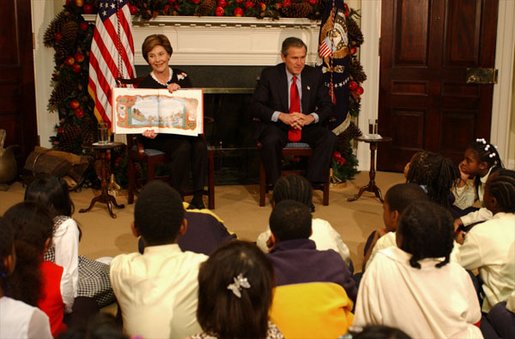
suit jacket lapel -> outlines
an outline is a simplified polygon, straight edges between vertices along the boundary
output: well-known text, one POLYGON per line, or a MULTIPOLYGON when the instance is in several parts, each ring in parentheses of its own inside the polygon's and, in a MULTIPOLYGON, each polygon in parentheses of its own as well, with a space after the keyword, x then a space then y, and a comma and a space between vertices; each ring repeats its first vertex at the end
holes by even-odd
POLYGON ((302 113, 306 114, 310 114, 309 110, 310 106, 310 100, 311 92, 310 81, 309 77, 306 72, 303 71, 301 75, 302 93, 301 101, 302 113))
POLYGON ((281 102, 280 103, 281 107, 284 107, 284 112, 289 112, 288 91, 289 90, 286 72, 285 65, 286 64, 282 63, 277 67, 279 67, 278 88, 281 102))

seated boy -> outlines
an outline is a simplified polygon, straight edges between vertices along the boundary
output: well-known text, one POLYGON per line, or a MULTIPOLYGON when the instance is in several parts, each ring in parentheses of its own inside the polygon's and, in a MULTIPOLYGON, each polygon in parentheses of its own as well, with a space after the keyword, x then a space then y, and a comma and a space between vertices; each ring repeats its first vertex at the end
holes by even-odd
POLYGON ((396 246, 396 242, 395 233, 400 215, 406 208, 409 204, 415 201, 425 201, 429 200, 428 196, 419 185, 412 183, 405 183, 392 186, 386 193, 383 204, 383 215, 384 227, 376 229, 371 245, 366 249, 363 265, 363 271, 366 269, 376 254, 379 250, 393 246, 396 246))
POLYGON ((187 222, 184 217, 184 209, 181 197, 177 191, 161 181, 154 181, 147 184, 140 192, 134 211, 134 222, 131 226, 134 235, 142 237, 146 246, 143 254, 136 253, 118 255, 112 260, 110 275, 113 288, 121 310, 125 332, 132 336, 141 336, 147 338, 182 338, 200 332, 201 328, 196 319, 198 285, 197 278, 200 263, 206 260, 208 256, 191 252, 183 252, 176 243, 178 237, 186 232, 187 222))
POLYGON ((315 242, 309 239, 312 232, 312 217, 309 207, 297 201, 283 200, 275 206, 270 216, 269 223, 272 234, 269 240, 271 250, 268 256, 274 267, 277 286, 293 284, 316 282, 330 282, 338 284, 344 288, 349 298, 354 301, 357 294, 357 288, 349 270, 340 255, 333 250, 318 251, 315 242))

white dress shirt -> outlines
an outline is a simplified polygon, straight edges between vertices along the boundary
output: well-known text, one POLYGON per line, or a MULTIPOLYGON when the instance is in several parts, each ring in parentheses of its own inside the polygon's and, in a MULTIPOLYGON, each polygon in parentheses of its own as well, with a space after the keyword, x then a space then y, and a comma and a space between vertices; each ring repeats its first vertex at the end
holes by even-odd
POLYGON ((145 338, 183 338, 202 331, 196 319, 196 312, 198 300, 198 277, 199 265, 207 259, 205 255, 181 250, 177 244, 145 247, 144 254, 135 253, 118 255, 112 260, 110 274, 112 286, 122 312, 124 327, 127 333, 132 336, 141 336, 145 338))
POLYGON ((502 301, 506 301, 513 290, 515 290, 515 213, 497 213, 489 220, 475 226, 467 233, 463 244, 460 248, 459 261, 463 267, 469 270, 479 269, 479 275, 484 283, 482 288, 485 294, 485 298, 483 304, 483 311, 487 312, 496 304, 502 301))

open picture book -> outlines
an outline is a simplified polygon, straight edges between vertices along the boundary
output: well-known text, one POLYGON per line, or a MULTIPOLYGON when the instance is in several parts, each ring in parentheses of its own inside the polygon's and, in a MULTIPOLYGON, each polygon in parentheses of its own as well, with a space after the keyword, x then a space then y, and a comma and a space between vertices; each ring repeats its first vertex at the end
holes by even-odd
POLYGON ((113 109, 112 120, 112 131, 116 134, 140 134, 147 130, 151 129, 158 133, 177 134, 181 135, 196 136, 203 133, 203 93, 202 89, 182 89, 171 93, 166 89, 115 88, 112 90, 112 105, 113 109))

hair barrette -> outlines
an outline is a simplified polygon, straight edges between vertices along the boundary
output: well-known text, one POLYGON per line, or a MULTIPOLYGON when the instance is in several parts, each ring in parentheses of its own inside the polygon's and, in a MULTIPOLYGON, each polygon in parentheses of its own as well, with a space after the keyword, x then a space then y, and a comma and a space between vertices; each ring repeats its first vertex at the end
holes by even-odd
POLYGON ((236 297, 241 298, 241 292, 242 288, 246 288, 247 289, 251 287, 251 286, 246 277, 244 277, 241 273, 237 275, 239 276, 233 278, 234 283, 228 284, 227 289, 231 290, 236 297))

